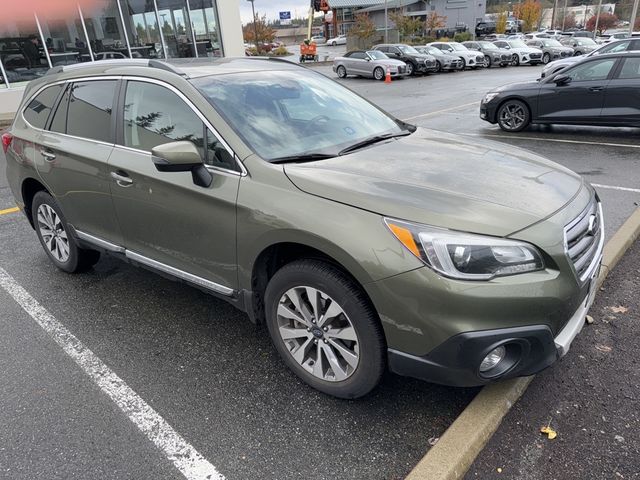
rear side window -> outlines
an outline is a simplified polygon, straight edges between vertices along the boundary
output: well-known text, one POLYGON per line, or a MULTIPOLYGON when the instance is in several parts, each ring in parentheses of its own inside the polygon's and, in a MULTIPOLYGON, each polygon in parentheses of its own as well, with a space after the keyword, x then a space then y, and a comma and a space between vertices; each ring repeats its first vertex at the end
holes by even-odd
POLYGON ((35 128, 44 129, 48 118, 58 96, 62 90, 64 85, 54 85, 45 89, 34 98, 28 105, 24 111, 24 119, 35 128))
POLYGON ((117 81, 113 80, 102 80, 73 83, 70 92, 67 119, 66 133, 74 136, 111 143, 111 118, 117 81))
POLYGON ((624 63, 620 72, 619 77, 621 79, 640 79, 640 57, 631 57, 624 59, 624 63))

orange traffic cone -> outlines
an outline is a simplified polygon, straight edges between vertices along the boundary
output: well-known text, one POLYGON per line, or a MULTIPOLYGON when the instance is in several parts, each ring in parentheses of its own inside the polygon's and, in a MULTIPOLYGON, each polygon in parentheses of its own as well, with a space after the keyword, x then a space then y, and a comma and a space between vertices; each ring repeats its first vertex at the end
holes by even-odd
POLYGON ((385 80, 383 81, 387 84, 389 84, 392 82, 391 78, 390 69, 391 68, 387 67, 386 72, 385 80))

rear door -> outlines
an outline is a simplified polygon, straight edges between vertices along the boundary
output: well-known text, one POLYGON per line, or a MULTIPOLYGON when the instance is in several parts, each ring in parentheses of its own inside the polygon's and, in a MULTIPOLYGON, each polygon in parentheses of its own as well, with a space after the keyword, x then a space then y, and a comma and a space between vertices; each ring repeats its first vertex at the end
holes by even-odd
POLYGON ((195 281, 223 294, 237 286, 236 247, 236 201, 242 170, 229 149, 188 100, 173 87, 151 81, 127 80, 121 96, 117 143, 109 164, 111 175, 111 190, 117 216, 124 238, 124 245, 135 260, 161 270, 174 269, 200 278, 195 281), (151 150, 158 145, 179 140, 193 142, 213 176, 213 183, 206 188, 195 185, 190 172, 158 172, 152 160, 151 150))
POLYGON ((110 180, 107 162, 113 150, 114 120, 113 112, 119 86, 117 78, 79 81, 60 86, 65 88, 54 113, 50 118, 46 129, 40 131, 36 140, 35 166, 44 183, 60 204, 68 222, 77 230, 116 244, 122 242, 110 197, 110 180))
POLYGON ((608 123, 617 124, 615 123, 640 125, 640 55, 636 56, 629 56, 622 59, 622 63, 616 74, 609 83, 606 90, 602 115, 602 120, 608 123))
POLYGON ((538 101, 538 113, 537 120, 552 123, 575 123, 591 124, 600 122, 604 103, 605 93, 618 58, 596 58, 581 62, 557 75, 567 75, 570 80, 567 84, 557 85, 552 81, 542 83, 538 101))

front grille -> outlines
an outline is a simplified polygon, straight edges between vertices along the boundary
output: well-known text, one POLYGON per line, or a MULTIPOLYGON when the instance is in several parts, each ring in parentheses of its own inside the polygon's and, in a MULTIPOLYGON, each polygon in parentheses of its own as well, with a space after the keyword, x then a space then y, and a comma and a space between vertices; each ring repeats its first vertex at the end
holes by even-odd
POLYGON ((427 67, 434 67, 435 65, 435 61, 430 60, 426 60, 425 63, 427 67))
POLYGON ((477 56, 476 59, 477 62, 484 62, 484 56, 477 56))
POLYGON ((404 73, 405 71, 405 67, 403 66, 399 66, 398 69, 398 73, 404 73))
POLYGON ((590 205, 575 219, 571 223, 565 227, 565 246, 567 254, 573 265, 576 273, 581 282, 584 282, 592 271, 598 259, 602 246, 604 234, 601 206, 599 202, 594 199, 590 205))
POLYGON ((540 58, 542 55, 539 53, 531 53, 530 56, 530 58, 540 58))
POLYGON ((508 55, 504 54, 501 55, 501 60, 506 61, 507 59, 508 61, 510 57, 508 55))
POLYGON ((570 55, 570 53, 566 51, 562 51, 564 52, 561 52, 561 56, 564 57, 566 57, 570 55))

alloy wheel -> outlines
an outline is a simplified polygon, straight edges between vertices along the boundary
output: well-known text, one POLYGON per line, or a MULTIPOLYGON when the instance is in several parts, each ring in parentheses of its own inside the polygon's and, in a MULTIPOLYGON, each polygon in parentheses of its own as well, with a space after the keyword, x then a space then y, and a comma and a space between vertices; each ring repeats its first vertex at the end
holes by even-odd
POLYGON ((360 353, 358 336, 352 323, 341 306, 328 295, 320 290, 306 286, 290 288, 282 296, 277 307, 277 321, 278 331, 285 346, 295 361, 313 376, 322 380, 332 382, 344 381, 356 371, 359 363, 360 353))
POLYGON ((408 75, 410 76, 413 75, 414 71, 414 67, 413 63, 409 62, 407 62, 406 70, 408 75))
POLYGON ((512 56, 512 63, 514 66, 518 66, 520 63, 519 55, 515 53, 512 56))
POLYGON ((69 239, 60 218, 53 208, 47 204, 43 204, 38 207, 37 213, 38 229, 45 244, 51 255, 60 262, 64 263, 68 261, 70 253, 69 239))
POLYGON ((507 103, 500 109, 499 116, 499 120, 500 126, 509 131, 516 131, 522 128, 526 123, 528 114, 525 110, 525 107, 520 103, 507 103))
POLYGON ((549 53, 545 53, 542 58, 542 63, 544 64, 548 64, 550 60, 550 56, 549 53))
POLYGON ((376 80, 384 80, 385 76, 385 74, 384 70, 380 67, 376 67, 373 73, 376 80))
POLYGON ((346 78, 347 74, 347 72, 344 66, 340 65, 337 69, 337 74, 339 78, 346 78))

